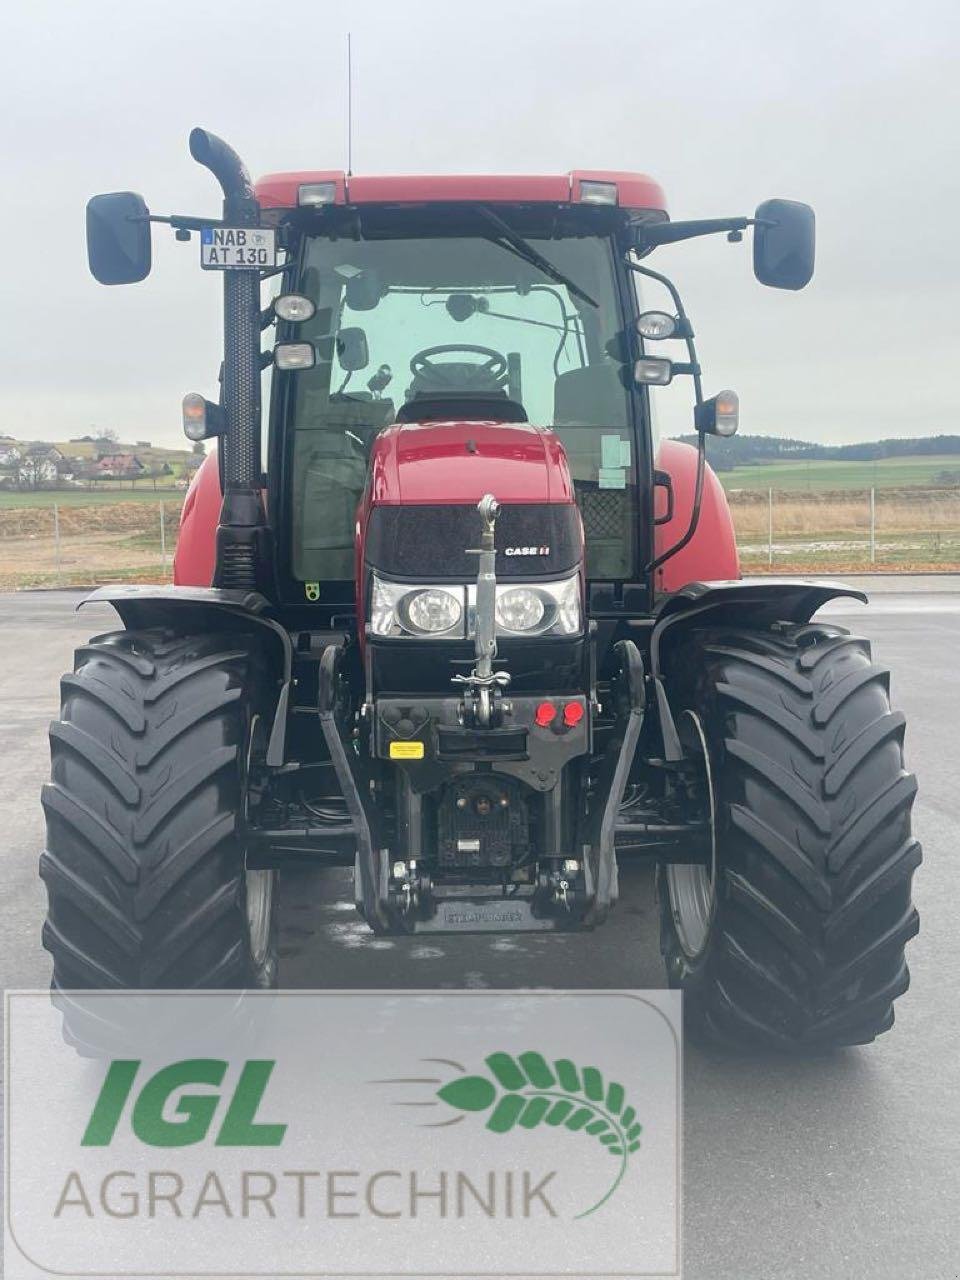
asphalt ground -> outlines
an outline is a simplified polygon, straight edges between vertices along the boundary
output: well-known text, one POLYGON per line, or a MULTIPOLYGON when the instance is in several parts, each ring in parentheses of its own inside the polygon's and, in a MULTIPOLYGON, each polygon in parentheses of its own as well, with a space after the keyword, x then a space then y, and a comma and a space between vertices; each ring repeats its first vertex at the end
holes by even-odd
MULTIPOLYGON (((866 582, 877 594, 868 609, 848 601, 828 605, 824 615, 872 639, 876 658, 893 670, 893 701, 908 714, 908 763, 921 779, 916 825, 926 853, 915 892, 923 923, 909 950, 913 987, 898 1003, 896 1028, 872 1046, 802 1060, 717 1054, 686 1046, 684 1116, 685 1280, 956 1280, 960 1273, 960 820, 956 781, 960 707, 960 578, 936 576, 866 582)), ((353 913, 348 875, 338 871, 289 874, 283 878, 281 984, 290 987, 642 988, 663 986, 651 877, 641 873, 622 875, 622 901, 609 925, 588 936, 374 939, 353 913)), ((45 987, 50 963, 39 942, 44 899, 36 865, 44 834, 38 791, 48 771, 46 726, 57 711, 59 674, 71 668, 73 646, 116 625, 110 609, 98 605, 74 614, 79 593, 51 592, 0 596, 0 817, 6 865, 1 881, 0 978, 4 987, 45 987)))

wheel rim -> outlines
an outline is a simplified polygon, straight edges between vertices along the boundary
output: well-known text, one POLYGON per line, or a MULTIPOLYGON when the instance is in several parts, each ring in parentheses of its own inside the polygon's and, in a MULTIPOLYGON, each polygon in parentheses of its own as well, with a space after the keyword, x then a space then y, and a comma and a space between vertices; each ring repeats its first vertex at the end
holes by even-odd
POLYGON ((246 885, 246 914, 251 957, 255 966, 261 967, 266 964, 271 948, 272 923, 276 876, 276 871, 247 869, 245 877, 246 885))
POLYGON ((704 768, 709 808, 711 855, 709 867, 691 864, 668 864, 666 868, 666 881, 674 927, 680 946, 688 959, 697 959, 705 950, 716 911, 716 881, 717 859, 716 836, 716 815, 713 779, 706 739, 700 719, 693 711, 687 710, 683 714, 692 724, 700 747, 704 768))

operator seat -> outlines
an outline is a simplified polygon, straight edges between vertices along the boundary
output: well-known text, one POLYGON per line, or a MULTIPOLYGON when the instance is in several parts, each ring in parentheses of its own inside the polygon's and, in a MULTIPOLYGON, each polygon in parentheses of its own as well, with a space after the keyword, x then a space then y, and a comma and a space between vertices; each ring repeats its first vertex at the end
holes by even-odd
POLYGON ((398 410, 396 420, 401 423, 436 421, 473 421, 522 423, 528 421, 528 417, 522 405, 506 396, 502 391, 494 393, 447 391, 446 393, 434 392, 424 392, 409 398, 398 410))
POLYGON ((353 575, 353 542, 355 513, 365 485, 369 449, 376 434, 395 419, 393 401, 341 394, 327 395, 314 392, 307 397, 302 427, 294 433, 293 476, 293 567, 295 576, 306 581, 351 579, 353 575))
POLYGON ((554 393, 554 421, 556 426, 601 426, 607 424, 619 424, 624 421, 625 391, 619 364, 596 364, 560 374, 556 379, 554 393))

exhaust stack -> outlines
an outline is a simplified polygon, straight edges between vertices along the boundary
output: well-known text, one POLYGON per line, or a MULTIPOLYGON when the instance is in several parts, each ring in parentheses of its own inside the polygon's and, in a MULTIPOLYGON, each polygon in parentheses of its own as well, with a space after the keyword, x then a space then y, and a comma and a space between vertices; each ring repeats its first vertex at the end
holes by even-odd
MULTIPOLYGON (((226 435, 222 437, 224 494, 216 542, 216 559, 213 586, 222 588, 253 589, 258 585, 257 567, 262 558, 262 544, 267 532, 260 492, 260 338, 259 275, 255 272, 227 270, 224 274, 224 340, 223 405, 227 422, 226 435)), ((219 137, 197 127, 190 132, 189 144, 191 156, 213 174, 223 191, 223 222, 229 226, 256 226, 259 222, 259 207, 248 170, 233 149, 219 137)))

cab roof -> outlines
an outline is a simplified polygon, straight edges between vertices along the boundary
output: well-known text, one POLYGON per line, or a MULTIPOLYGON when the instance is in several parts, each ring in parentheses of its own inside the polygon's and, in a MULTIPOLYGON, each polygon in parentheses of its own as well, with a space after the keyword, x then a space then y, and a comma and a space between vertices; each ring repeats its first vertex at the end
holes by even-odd
POLYGON ((342 171, 305 171, 270 174, 260 178, 255 187, 257 199, 265 210, 298 207, 300 187, 331 183, 334 193, 333 204, 407 204, 473 202, 496 203, 611 204, 624 210, 666 217, 666 198, 658 183, 644 174, 609 171, 575 171, 561 175, 471 175, 349 176, 342 171), (615 188, 615 198, 597 201, 595 189, 582 184, 599 184, 615 188))

